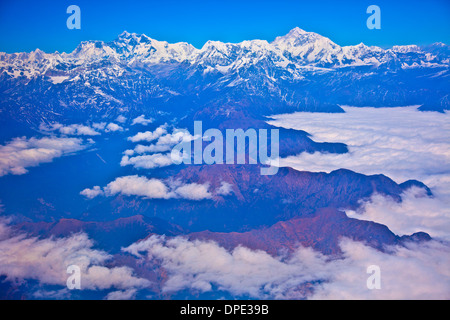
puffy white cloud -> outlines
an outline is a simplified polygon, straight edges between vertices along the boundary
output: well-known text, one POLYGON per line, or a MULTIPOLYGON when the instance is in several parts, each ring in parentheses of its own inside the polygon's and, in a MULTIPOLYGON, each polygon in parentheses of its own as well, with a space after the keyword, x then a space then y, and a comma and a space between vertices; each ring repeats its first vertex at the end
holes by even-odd
POLYGON ((99 123, 93 123, 92 126, 93 128, 101 131, 105 130, 107 124, 106 122, 103 122, 99 123))
POLYGON ((25 234, 15 235, 10 227, 0 221, 0 274, 5 276, 12 281, 30 279, 38 280, 41 284, 60 285, 65 287, 68 278, 67 267, 71 265, 77 265, 81 271, 81 289, 96 290, 115 288, 123 290, 148 287, 150 283, 148 280, 134 276, 132 268, 126 267, 117 267, 109 268, 104 266, 105 262, 113 257, 103 251, 92 249, 93 243, 85 234, 76 234, 63 238, 42 238, 30 237, 25 234))
POLYGON ((145 115, 141 115, 132 120, 132 125, 140 124, 145 126, 149 124, 153 123, 154 119, 152 118, 147 119, 146 120, 145 115))
POLYGON ((156 129, 154 131, 150 131, 140 132, 138 133, 134 136, 128 138, 128 140, 134 142, 145 141, 150 142, 155 140, 167 133, 167 124, 160 126, 156 129))
POLYGON ((103 190, 99 187, 101 186, 95 186, 91 189, 87 188, 81 191, 80 194, 90 199, 92 199, 98 196, 103 194, 103 190))
POLYGON ((209 187, 209 184, 208 184, 189 183, 191 184, 180 184, 172 186, 173 190, 174 193, 179 197, 184 199, 195 200, 209 199, 212 198, 212 194, 208 191, 209 187))
POLYGON ((221 185, 216 191, 216 194, 219 195, 226 196, 231 194, 233 190, 233 185, 227 182, 223 181, 222 180, 221 185))
POLYGON ((117 122, 122 123, 122 124, 126 122, 127 118, 122 115, 119 115, 116 119, 117 122))
POLYGON ((42 163, 52 162, 56 158, 76 152, 85 148, 88 144, 84 144, 82 139, 74 138, 58 138, 54 137, 30 138, 21 137, 23 138, 16 138, 4 145, 0 145, 0 176, 8 174, 14 174, 18 175, 27 173, 27 168, 37 166, 42 163))
POLYGON ((131 176, 126 176, 117 178, 113 181, 108 184, 105 188, 105 193, 108 195, 115 195, 119 193, 124 195, 133 196, 139 196, 150 199, 155 198, 165 199, 169 198, 169 190, 167 186, 160 180, 156 179, 148 179, 148 178, 135 175, 131 176))
MULTIPOLYGON (((315 278, 309 278, 302 265, 297 266, 293 263, 286 263, 262 251, 253 251, 243 247, 239 247, 230 252, 213 242, 197 241, 191 241, 178 237, 170 239, 157 236, 153 236, 145 240, 134 244, 123 250, 139 257, 145 254, 145 259, 161 261, 163 268, 168 272, 168 278, 163 287, 163 291, 172 292, 187 289, 194 289, 204 292, 211 291, 213 285, 217 285, 219 290, 229 291, 232 295, 248 295, 259 298, 267 298, 272 295, 277 298, 281 298, 282 292, 276 294, 273 289, 283 287, 294 287, 315 278)), ((309 248, 301 252, 310 255, 315 255, 309 248)))
POLYGON ((120 126, 114 123, 109 123, 106 127, 105 131, 108 132, 124 131, 122 130, 124 129, 120 126))
POLYGON ((213 290, 213 286, 237 296, 249 296, 254 298, 281 299, 323 298, 330 299, 448 299, 450 295, 450 271, 447 266, 450 261, 450 251, 449 247, 434 241, 422 244, 410 244, 406 247, 393 247, 384 253, 360 243, 344 239, 341 244, 343 255, 338 257, 325 256, 308 248, 299 247, 292 255, 274 257, 263 251, 255 251, 241 246, 229 251, 210 241, 192 241, 179 237, 169 239, 159 236, 153 236, 147 239, 131 245, 123 250, 139 258, 159 262, 167 272, 168 278, 163 287, 164 292, 173 292, 190 289, 206 292, 213 290), (378 265, 381 270, 381 289, 368 290, 366 283, 369 276, 366 268, 371 265, 378 265), (311 293, 303 286, 308 283, 307 288, 313 288, 311 293))
POLYGON ((158 139, 157 144, 158 145, 167 145, 172 146, 177 144, 183 141, 184 142, 188 142, 193 140, 198 137, 193 136, 188 132, 186 130, 174 129, 172 133, 163 135, 158 139))
POLYGON ((186 130, 174 129, 172 133, 167 133, 167 124, 165 124, 152 131, 141 132, 127 139, 133 142, 148 141, 148 142, 157 140, 156 143, 149 145, 138 144, 133 150, 129 149, 125 151, 121 161, 121 166, 132 165, 136 168, 150 169, 167 166, 174 164, 174 160, 173 157, 177 157, 176 155, 172 156, 171 153, 160 153, 163 152, 170 151, 175 145, 183 141, 191 141, 195 138, 186 130), (147 155, 146 153, 155 153, 151 155, 147 155), (136 154, 140 155, 132 157, 136 154))
POLYGON ((165 152, 170 150, 172 146, 168 145, 160 145, 154 144, 146 146, 146 145, 139 144, 133 149, 135 150, 128 150, 124 153, 127 155, 132 155, 136 153, 139 154, 150 153, 161 152, 165 152))
POLYGON ((202 184, 194 183, 184 184, 179 181, 174 182, 173 180, 165 181, 153 178, 148 178, 136 175, 131 175, 117 178, 102 189, 97 186, 91 189, 86 189, 81 192, 81 194, 91 199, 99 195, 113 196, 119 194, 130 196, 137 196, 149 199, 181 199, 196 200, 211 199, 212 195, 208 190, 210 184, 202 184))
POLYGON ((144 155, 132 157, 125 155, 122 158, 120 164, 122 166, 132 165, 136 168, 151 169, 161 167, 169 166, 173 164, 173 162, 170 154, 165 154, 158 153, 150 155, 144 155))

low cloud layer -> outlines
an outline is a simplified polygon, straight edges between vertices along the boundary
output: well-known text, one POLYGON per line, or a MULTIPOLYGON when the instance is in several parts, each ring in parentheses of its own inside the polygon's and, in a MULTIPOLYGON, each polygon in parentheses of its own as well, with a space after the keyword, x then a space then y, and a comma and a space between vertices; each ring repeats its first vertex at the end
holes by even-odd
POLYGON ((401 195, 403 201, 399 202, 391 198, 378 194, 374 194, 369 200, 361 201, 361 206, 355 211, 346 209, 346 213, 349 217, 376 222, 389 226, 390 230, 399 235, 409 235, 413 233, 421 231, 429 233, 432 237, 450 241, 450 205, 441 199, 434 197, 428 197, 425 193, 424 189, 414 187, 407 190, 401 195))
POLYGON ((349 215, 357 218, 379 222, 386 225, 397 234, 407 234, 419 231, 429 232, 431 236, 450 240, 450 113, 420 112, 414 107, 390 108, 363 108, 343 107, 345 113, 336 114, 303 112, 294 114, 273 116, 275 120, 269 122, 273 125, 307 131, 315 141, 332 142, 341 142, 348 145, 350 151, 346 154, 314 153, 305 153, 280 160, 280 166, 289 166, 299 170, 318 172, 329 172, 341 167, 365 174, 384 174, 399 183, 412 179, 420 180, 430 187, 435 197, 426 197, 421 190, 414 189, 404 192, 402 203, 375 194, 368 202, 362 202, 358 212, 347 211, 349 215))
POLYGON ((230 252, 213 242, 201 241, 190 241, 180 237, 168 239, 161 236, 153 236, 145 240, 134 244, 123 250, 139 258, 159 262, 167 272, 168 278, 163 287, 164 292, 175 292, 187 289, 202 292, 207 292, 218 289, 239 297, 275 299, 444 299, 450 298, 450 271, 447 266, 450 262, 450 251, 449 247, 434 241, 419 245, 411 244, 407 247, 391 247, 389 253, 382 253, 361 243, 345 240, 341 242, 343 256, 331 258, 314 251, 310 248, 299 248, 290 257, 274 257, 263 251, 254 251, 244 247, 238 247, 230 252), (368 290, 366 282, 369 275, 366 268, 371 265, 379 265, 381 272, 381 289, 368 290))
POLYGON ((313 153, 304 153, 281 160, 280 166, 290 166, 296 169, 316 172, 321 171, 329 172, 340 168, 344 168, 366 174, 384 174, 399 182, 411 179, 416 179, 422 181, 431 187, 440 186, 443 178, 450 176, 450 113, 420 112, 414 107, 390 108, 365 108, 343 107, 345 113, 332 114, 328 113, 316 113, 302 112, 291 114, 273 116, 274 121, 268 121, 272 125, 299 130, 303 130, 311 134, 313 140, 321 142, 338 142, 345 143, 349 148, 349 152, 345 154, 313 153))
POLYGON ((14 234, 13 230, 3 221, 0 221, 0 275, 5 275, 9 281, 18 281, 26 279, 32 279, 37 280, 42 284, 66 286, 66 281, 69 276, 66 271, 68 266, 77 265, 81 270, 81 290, 101 290, 114 288, 124 290, 145 288, 151 285, 149 281, 135 276, 132 269, 128 267, 118 267, 108 268, 104 264, 113 257, 103 251, 93 249, 93 242, 84 234, 76 234, 63 238, 45 238, 41 239, 23 234, 14 234))
POLYGON ((27 168, 37 166, 42 163, 47 163, 51 162, 55 159, 84 149, 88 144, 84 143, 82 139, 74 138, 59 138, 55 137, 33 138, 23 138, 16 138, 4 145, 0 145, 0 176, 11 174, 20 175, 28 172, 27 168))

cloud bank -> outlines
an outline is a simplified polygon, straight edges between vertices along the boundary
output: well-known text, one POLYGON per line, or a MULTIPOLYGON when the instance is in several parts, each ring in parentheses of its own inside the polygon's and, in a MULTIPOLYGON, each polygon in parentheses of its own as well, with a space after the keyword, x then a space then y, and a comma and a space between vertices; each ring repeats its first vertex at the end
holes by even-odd
POLYGON ((79 266, 81 270, 81 290, 101 290, 113 288, 124 290, 145 288, 151 285, 149 281, 135 276, 132 269, 128 267, 116 267, 110 268, 103 265, 113 257, 103 251, 93 249, 93 242, 84 234, 76 234, 62 238, 45 238, 41 239, 23 234, 14 234, 13 230, 3 221, 0 221, 0 275, 5 275, 9 281, 19 281, 25 279, 32 279, 37 280, 42 284, 66 286, 66 281, 69 276, 66 272, 68 266, 73 265, 79 266))
POLYGON ((350 217, 362 220, 373 221, 389 226, 390 230, 398 235, 409 235, 421 231, 426 232, 434 238, 450 241, 450 206, 439 198, 431 198, 426 195, 424 189, 414 187, 407 190, 401 195, 402 201, 398 202, 391 198, 375 194, 369 200, 360 202, 361 206, 356 211, 352 210, 346 210, 346 214, 350 217))
POLYGON ((163 287, 163 292, 175 292, 187 289, 202 292, 206 292, 217 289, 238 296, 265 299, 447 299, 450 295, 450 271, 447 266, 450 261, 450 247, 434 241, 423 244, 410 244, 406 247, 391 247, 388 254, 378 251, 361 243, 345 239, 340 243, 344 254, 339 257, 328 257, 309 248, 300 247, 292 255, 283 257, 274 257, 263 251, 256 251, 243 247, 238 247, 230 252, 211 241, 190 241, 182 237, 168 238, 155 235, 145 240, 136 243, 122 250, 142 259, 152 261, 159 261, 169 276, 163 287), (371 290, 367 288, 367 268, 371 265, 378 265, 381 270, 381 290, 371 290))
POLYGON ((441 179, 450 176, 450 113, 420 112, 414 107, 390 108, 369 108, 343 107, 345 113, 334 114, 302 112, 291 114, 271 116, 274 120, 268 122, 272 125, 299 130, 303 130, 311 134, 314 141, 345 143, 349 148, 349 153, 344 154, 306 153, 282 159, 280 165, 292 167, 299 170, 329 172, 340 168, 344 168, 366 174, 384 174, 399 182, 411 179, 417 179, 432 187, 440 185, 441 179))
POLYGON ((335 114, 302 112, 286 115, 273 116, 274 120, 269 122, 273 125, 305 131, 311 134, 314 140, 328 142, 341 142, 348 145, 350 151, 346 154, 314 153, 303 153, 280 160, 280 165, 292 167, 298 170, 318 172, 329 172, 340 168, 344 168, 365 174, 385 174, 399 183, 412 179, 420 180, 430 187, 435 197, 429 198, 416 189, 407 191, 402 195, 402 202, 398 203, 389 198, 376 195, 366 202, 361 202, 361 207, 358 212, 346 211, 349 215, 361 219, 375 221, 386 225, 397 234, 408 234, 419 231, 426 231, 433 237, 450 239, 450 113, 420 112, 414 107, 390 108, 365 108, 343 107, 345 113, 335 114))
POLYGON ((87 144, 83 143, 83 139, 73 138, 61 138, 53 137, 35 138, 33 137, 28 139, 24 137, 20 138, 16 138, 4 145, 0 145, 0 176, 11 174, 20 175, 28 172, 27 168, 37 166, 42 163, 48 163, 53 161, 53 159, 67 155, 86 148, 87 144))

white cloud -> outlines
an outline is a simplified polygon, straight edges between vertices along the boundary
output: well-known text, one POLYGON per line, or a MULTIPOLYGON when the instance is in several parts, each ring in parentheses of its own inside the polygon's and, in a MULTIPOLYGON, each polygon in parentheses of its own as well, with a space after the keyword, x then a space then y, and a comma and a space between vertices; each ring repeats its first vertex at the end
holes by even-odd
POLYGON ((191 184, 187 184, 181 185, 175 188, 173 192, 179 197, 184 199, 195 200, 209 199, 213 197, 212 196, 211 194, 208 190, 210 185, 206 184, 190 183, 191 184))
POLYGON ((157 144, 158 145, 167 145, 172 146, 177 144, 183 141, 188 142, 194 140, 194 136, 193 136, 188 132, 185 130, 178 129, 174 129, 172 133, 163 135, 158 139, 157 144))
POLYGON ((167 133, 167 125, 163 125, 152 131, 140 132, 138 133, 134 136, 128 138, 128 140, 134 142, 145 141, 149 142, 153 141, 157 139, 161 136, 167 133))
POLYGON ((103 194, 103 190, 98 186, 94 186, 92 189, 87 188, 81 191, 80 194, 88 198, 88 199, 92 199, 98 196, 103 194))
POLYGON ((122 115, 119 115, 116 119, 117 122, 122 123, 122 124, 126 122, 127 118, 122 115))
POLYGON ((169 166, 173 164, 173 162, 170 154, 165 154, 158 153, 150 155, 144 155, 132 157, 125 155, 122 158, 120 164, 122 166, 132 165, 136 168, 151 169, 161 167, 169 166))
POLYGON ((149 124, 153 123, 154 119, 152 118, 147 119, 146 120, 145 115, 141 115, 132 120, 132 125, 140 124, 146 126, 149 124))
POLYGON ((92 126, 95 130, 96 129, 102 131, 104 130, 107 124, 106 122, 102 122, 100 123, 93 123, 92 126))
POLYGON ((167 133, 167 124, 158 127, 155 131, 147 131, 138 133, 134 136, 127 139, 133 142, 145 141, 149 142, 157 140, 156 143, 149 145, 138 144, 133 150, 129 149, 125 151, 121 161, 121 166, 132 165, 136 168, 150 169, 167 166, 174 164, 173 157, 170 153, 163 154, 162 152, 170 151, 173 146, 183 141, 192 141, 194 138, 188 131, 174 128, 172 133, 167 133), (151 155, 147 155, 146 153, 155 153, 151 155), (132 156, 139 153, 139 156, 132 156))
POLYGON ((146 146, 146 145, 139 144, 133 149, 135 150, 126 150, 125 153, 127 155, 134 155, 135 153, 140 154, 148 153, 163 152, 169 151, 172 147, 169 145, 156 145, 154 144, 146 146))
POLYGON ((59 123, 53 123, 49 125, 42 123, 40 124, 39 129, 43 132, 50 132, 57 131, 63 135, 72 136, 97 136, 101 134, 99 131, 110 132, 123 131, 124 129, 116 123, 111 123, 102 122, 98 123, 92 123, 91 125, 77 124, 64 125, 59 123))
POLYGON ((5 145, 0 145, 0 176, 8 174, 14 174, 18 175, 27 173, 27 168, 37 166, 42 163, 52 162, 56 158, 84 149, 86 146, 81 139, 75 138, 58 138, 54 137, 34 138, 16 138, 5 145))
POLYGON ((131 196, 139 196, 150 199, 154 198, 167 199, 170 197, 168 188, 161 180, 155 179, 148 179, 145 177, 134 175, 132 176, 126 176, 117 178, 113 181, 108 184, 105 188, 105 193, 108 195, 112 195, 121 194, 131 196))
POLYGON ((311 299, 439 299, 448 300, 450 296, 450 270, 447 266, 450 262, 450 247, 435 241, 419 244, 410 243, 407 247, 394 247, 392 253, 383 253, 359 243, 347 240, 342 242, 341 246, 345 257, 343 261, 333 261, 329 273, 329 280, 316 287, 316 291, 311 299), (368 265, 376 265, 380 267, 381 275, 381 289, 368 290, 366 284, 367 279, 370 275, 366 273, 368 265))
POLYGON ((96 185, 93 189, 86 189, 81 192, 81 194, 91 199, 100 195, 113 196, 119 194, 130 196, 137 196, 149 199, 181 199, 196 200, 211 199, 212 195, 208 190, 210 184, 200 184, 196 183, 184 184, 179 181, 175 182, 171 180, 166 182, 162 180, 135 175, 131 175, 117 178, 102 189, 96 185))
POLYGON ((231 194, 233 190, 233 185, 222 180, 221 185, 216 191, 216 194, 219 195, 226 196, 231 194))
POLYGON ((429 233, 433 238, 438 238, 450 240, 450 205, 438 198, 426 196, 424 189, 414 187, 407 190, 401 195, 402 201, 398 202, 391 198, 378 194, 374 194, 368 201, 361 201, 361 206, 355 211, 346 209, 346 213, 349 217, 376 222, 389 226, 390 230, 398 235, 409 235, 420 231, 429 233))
POLYGON ((129 156, 130 156, 134 155, 135 151, 131 149, 128 149, 124 151, 123 154, 129 156))
POLYGON ((133 149, 135 150, 129 149, 124 152, 124 156, 121 161, 121 166, 132 165, 136 168, 141 168, 150 169, 172 165, 174 163, 171 153, 162 154, 161 152, 170 151, 173 146, 183 141, 191 141, 195 138, 190 133, 185 130, 173 129, 172 133, 167 133, 167 124, 165 124, 152 131, 141 132, 127 139, 133 142, 145 141, 149 142, 157 140, 155 144, 146 145, 139 144, 133 149), (148 153, 156 153, 152 155, 145 155, 148 153), (136 154, 139 154, 139 156, 132 157, 136 154))
POLYGON ((120 126, 114 123, 109 123, 106 127, 105 131, 108 132, 124 131, 122 130, 124 129, 120 126))
POLYGON ((238 247, 230 252, 211 241, 192 241, 179 237, 169 239, 159 236, 152 236, 147 239, 131 245, 123 250, 140 258, 159 262, 167 272, 168 279, 163 285, 163 292, 175 292, 187 289, 209 292, 215 287, 219 290, 227 291, 236 296, 249 296, 253 298, 278 299, 299 299, 303 298, 344 299, 450 299, 450 271, 447 266, 450 261, 450 250, 448 246, 432 241, 421 245, 411 244, 407 247, 392 247, 390 253, 384 253, 357 242, 342 240, 341 247, 344 253, 339 257, 327 257, 309 248, 299 248, 289 257, 274 257, 263 251, 254 251, 244 247, 238 247), (379 291, 367 289, 366 283, 368 276, 367 267, 371 265, 378 265, 381 269, 381 281, 382 287, 379 291), (313 288, 312 294, 300 286, 307 283, 312 283, 307 286, 313 288))
POLYGON ((25 234, 13 235, 11 228, 0 221, 0 269, 0 274, 6 276, 8 280, 13 281, 27 279, 34 279, 43 284, 66 286, 68 276, 66 272, 68 265, 78 265, 81 270, 81 289, 100 290, 115 288, 123 290, 148 287, 150 282, 145 279, 134 277, 132 268, 126 267, 118 267, 108 268, 102 265, 112 257, 104 251, 92 249, 93 243, 85 234, 76 234, 63 238, 42 238, 30 237, 25 234))

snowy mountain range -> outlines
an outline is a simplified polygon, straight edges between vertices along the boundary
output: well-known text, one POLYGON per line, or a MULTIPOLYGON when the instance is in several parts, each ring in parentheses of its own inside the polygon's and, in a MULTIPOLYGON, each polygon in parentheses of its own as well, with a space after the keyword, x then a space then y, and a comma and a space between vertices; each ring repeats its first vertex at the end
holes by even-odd
POLYGON ((421 47, 415 45, 397 46, 387 49, 362 44, 343 47, 316 33, 295 28, 286 35, 278 37, 270 43, 264 40, 252 40, 234 44, 209 40, 200 50, 187 43, 169 43, 152 39, 144 35, 124 32, 112 42, 94 41, 84 41, 71 53, 45 53, 38 49, 29 53, 0 53, 0 110, 10 118, 20 121, 35 122, 72 112, 88 111, 89 116, 96 113, 108 114, 148 111, 149 105, 156 105, 159 112, 174 113, 181 102, 187 108, 195 109, 218 101, 240 101, 253 97, 251 105, 266 105, 260 110, 263 114, 271 112, 305 110, 339 112, 338 104, 386 106, 395 106, 413 104, 423 105, 423 109, 441 111, 449 108, 448 97, 448 82, 450 59, 450 47, 442 43, 421 47))
MULTIPOLYGON (((307 32, 299 28, 294 28, 287 35, 278 37, 271 43, 264 40, 252 40, 234 44, 217 41, 208 41, 200 50, 187 43, 183 42, 171 44, 166 42, 152 39, 145 35, 124 32, 115 40, 111 42, 95 41, 84 41, 71 53, 45 53, 38 49, 32 52, 12 54, 0 53, 1 71, 13 77, 25 76, 30 79, 36 76, 63 70, 62 74, 69 80, 75 80, 77 68, 101 61, 107 61, 121 67, 130 67, 147 66, 164 63, 185 63, 204 67, 206 72, 216 71, 224 74, 241 69, 251 64, 256 64, 262 61, 272 62, 277 67, 288 68, 294 76, 303 67, 315 67, 319 69, 331 69, 349 66, 378 66, 394 61, 401 61, 400 68, 435 67, 444 67, 449 65, 450 59, 448 54, 449 46, 441 43, 437 43, 428 48, 414 45, 398 46, 386 50, 375 46, 368 47, 362 43, 358 45, 341 47, 325 37, 313 32, 307 32)), ((49 74, 49 79, 55 82, 54 78, 49 74)))

